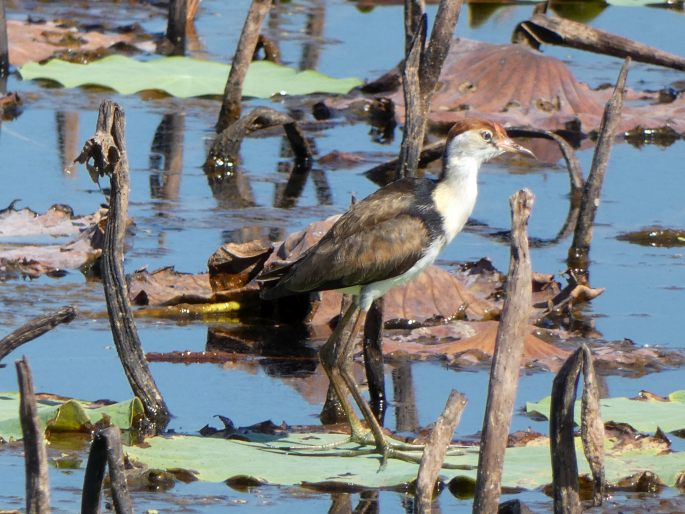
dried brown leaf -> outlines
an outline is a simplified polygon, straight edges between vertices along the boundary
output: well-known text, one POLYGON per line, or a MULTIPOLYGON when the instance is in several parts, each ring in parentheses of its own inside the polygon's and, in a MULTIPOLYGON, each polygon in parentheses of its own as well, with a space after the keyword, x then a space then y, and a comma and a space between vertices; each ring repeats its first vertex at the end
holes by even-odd
POLYGON ((107 34, 92 31, 84 32, 72 27, 61 27, 55 22, 34 23, 26 21, 8 20, 7 25, 10 64, 17 66, 21 66, 30 61, 41 61, 50 57, 57 51, 69 48, 81 51, 105 48, 117 43, 124 43, 135 44, 135 39, 132 34, 111 33, 107 34))
POLYGON ((53 205, 44 213, 38 213, 28 208, 15 209, 14 203, 0 211, 0 238, 6 240, 11 237, 48 236, 57 237, 77 235, 87 228, 100 221, 104 211, 97 212, 93 214, 84 216, 75 216, 71 207, 67 205, 57 204, 53 205))
POLYGON ((78 218, 72 217, 70 208, 63 206, 55 206, 41 216, 26 208, 16 212, 11 206, 0 213, 0 231, 13 237, 24 237, 40 235, 67 235, 80 234, 75 238, 65 244, 20 244, 8 243, 0 244, 0 276, 12 276, 18 274, 34 278, 43 274, 57 274, 69 269, 76 269, 98 258, 101 253, 103 238, 103 231, 100 224, 102 212, 78 218))
POLYGON ((626 452, 639 451, 647 451, 651 452, 656 451, 660 454, 671 453, 671 443, 659 429, 655 435, 643 434, 639 432, 628 424, 609 421, 604 426, 606 437, 613 443, 605 449, 608 455, 620 455, 626 452))
POLYGON ((508 438, 507 447, 522 447, 534 445, 536 442, 545 445, 549 445, 549 438, 538 432, 533 431, 529 429, 524 431, 517 431, 510 434, 508 438))
POLYGON ((330 169, 341 169, 353 167, 368 161, 370 159, 360 152, 345 152, 334 150, 322 156, 317 159, 318 164, 330 169))
MULTIPOLYGON (((451 46, 432 102, 431 123, 447 124, 469 117, 487 117, 506 125, 529 126, 551 130, 570 129, 588 133, 598 129, 605 104, 611 94, 610 90, 594 90, 585 84, 578 82, 564 62, 521 45, 512 44, 496 45, 464 39, 456 39, 451 46)), ((667 104, 658 103, 658 93, 627 91, 626 100, 643 102, 638 106, 627 106, 623 111, 618 130, 627 131, 636 127, 647 129, 669 127, 678 132, 685 131, 685 97, 681 96, 667 104)), ((402 91, 400 87, 390 97, 395 104, 398 118, 404 119, 404 101, 402 91)), ((329 101, 331 107, 342 109, 349 100, 329 101)))
MULTIPOLYGON (((489 359, 494 353, 496 335, 499 323, 495 321, 471 322, 456 321, 448 324, 431 327, 424 327, 413 330, 408 334, 396 334, 384 338, 384 350, 387 354, 409 356, 416 358, 442 358, 454 364, 463 364, 473 360, 479 361, 489 359)), ((523 364, 529 365, 534 363, 554 369, 558 366, 560 361, 567 357, 569 353, 541 339, 535 333, 538 329, 532 325, 524 340, 523 364)))
POLYGON ((177 272, 171 265, 151 272, 144 270, 138 270, 128 277, 129 298, 134 305, 153 305, 157 306, 174 305, 180 303, 196 303, 213 301, 213 292, 210 286, 208 273, 194 274, 177 272))
POLYGON ((249 283, 262 268, 264 263, 274 249, 269 242, 255 240, 245 243, 228 243, 219 248, 209 259, 208 264, 210 285, 214 291, 225 291, 242 287, 249 283))

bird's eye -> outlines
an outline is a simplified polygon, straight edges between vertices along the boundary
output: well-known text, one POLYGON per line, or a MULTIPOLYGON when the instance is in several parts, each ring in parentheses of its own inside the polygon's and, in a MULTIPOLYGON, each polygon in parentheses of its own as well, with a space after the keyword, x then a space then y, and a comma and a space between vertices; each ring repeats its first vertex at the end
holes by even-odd
POLYGON ((480 134, 483 140, 487 142, 490 142, 492 139, 492 132, 491 132, 487 130, 483 130, 480 134))

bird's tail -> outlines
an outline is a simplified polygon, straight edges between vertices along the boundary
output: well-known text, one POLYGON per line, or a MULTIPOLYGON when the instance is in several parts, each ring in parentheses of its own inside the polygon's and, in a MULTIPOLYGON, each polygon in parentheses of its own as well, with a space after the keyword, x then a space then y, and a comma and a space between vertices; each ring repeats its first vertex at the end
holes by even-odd
POLYGON ((292 266, 293 262, 280 265, 276 265, 267 270, 263 271, 256 277, 256 281, 260 284, 261 288, 260 293, 260 297, 265 300, 272 300, 293 294, 288 290, 282 279, 284 278, 292 266))

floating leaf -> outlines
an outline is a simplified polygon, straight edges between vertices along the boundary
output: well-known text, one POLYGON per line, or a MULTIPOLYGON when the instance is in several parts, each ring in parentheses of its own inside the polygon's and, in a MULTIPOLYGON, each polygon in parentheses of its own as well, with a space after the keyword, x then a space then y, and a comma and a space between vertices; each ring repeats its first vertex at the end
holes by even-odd
MULTIPOLYGON (((249 479, 255 483, 266 483, 276 485, 295 485, 305 483, 309 486, 338 484, 345 487, 384 488, 406 484, 416 479, 419 465, 391 459, 383 469, 379 468, 380 461, 377 455, 352 457, 334 456, 332 451, 316 452, 305 455, 274 451, 274 445, 315 445, 338 442, 347 437, 339 434, 291 434, 286 437, 261 436, 261 443, 192 436, 157 437, 146 440, 145 447, 129 447, 124 450, 132 458, 140 461, 152 468, 167 469, 177 468, 192 469, 199 480, 218 482, 238 477, 243 481, 249 479)), ((546 437, 526 446, 506 449, 502 486, 534 489, 552 482, 549 443, 546 437)), ((645 470, 652 471, 666 484, 672 486, 681 470, 685 469, 685 453, 681 452, 659 455, 656 450, 649 449, 608 455, 606 461, 606 476, 610 483, 645 470)), ((463 469, 442 469, 440 475, 445 481, 460 476, 475 479, 478 454, 478 447, 463 448, 463 455, 448 456, 445 461, 463 469)), ((581 443, 578 437, 577 446, 580 473, 590 473, 582 452, 581 443)), ((339 449, 351 449, 350 444, 339 449)))
MULTIPOLYGON (((685 429, 685 391, 675 391, 668 396, 669 401, 661 401, 653 399, 639 400, 622 397, 604 399, 600 400, 601 416, 604 421, 612 421, 620 423, 627 423, 640 432, 655 432, 657 427, 666 432, 685 429)), ((537 414, 549 418, 551 397, 548 396, 536 403, 528 402, 525 410, 530 414, 537 414)), ((574 407, 575 423, 580 425, 580 399, 574 407)))
POLYGON ((642 230, 619 234, 616 239, 644 246, 659 247, 680 247, 685 246, 685 230, 660 227, 650 227, 642 230))
MULTIPOLYGON (((52 431, 60 432, 73 431, 82 431, 98 422, 105 416, 109 417, 109 424, 119 426, 122 430, 130 429, 135 420, 143 414, 143 405, 138 398, 123 402, 102 406, 95 407, 90 403, 85 401, 61 398, 57 399, 38 396, 36 402, 39 422, 43 431, 47 426, 52 431)), ((22 438, 22 432, 19 417, 19 392, 14 392, 0 393, 0 438, 7 440, 18 440, 22 438)))
MULTIPOLYGON (((147 90, 159 90, 180 98, 223 94, 230 66, 219 63, 184 57, 166 57, 143 62, 125 56, 115 55, 86 64, 75 64, 55 59, 43 65, 33 62, 28 63, 19 69, 23 79, 48 79, 58 82, 66 87, 93 85, 110 88, 122 94, 132 94, 147 90)), ((299 72, 290 68, 267 61, 258 61, 251 64, 244 83, 243 96, 268 98, 274 95, 302 95, 318 92, 343 94, 362 83, 357 78, 336 79, 311 70, 299 72)))
MULTIPOLYGON (((150 467, 164 469, 176 467, 196 470, 198 479, 213 482, 220 482, 235 476, 248 476, 260 482, 284 485, 295 485, 303 482, 314 483, 333 481, 351 485, 363 485, 370 488, 385 487, 409 482, 416 477, 417 465, 392 459, 383 471, 379 471, 379 460, 377 456, 344 457, 318 456, 316 452, 309 456, 294 455, 272 450, 267 443, 248 443, 239 441, 191 436, 174 436, 170 438, 157 437, 146 440, 145 448, 137 447, 124 448, 129 456, 141 461, 150 467)), ((344 440, 346 436, 338 434, 292 434, 285 438, 271 441, 275 445, 315 445, 344 440)), ((460 463, 476 466, 478 455, 476 451, 459 458, 460 463)))

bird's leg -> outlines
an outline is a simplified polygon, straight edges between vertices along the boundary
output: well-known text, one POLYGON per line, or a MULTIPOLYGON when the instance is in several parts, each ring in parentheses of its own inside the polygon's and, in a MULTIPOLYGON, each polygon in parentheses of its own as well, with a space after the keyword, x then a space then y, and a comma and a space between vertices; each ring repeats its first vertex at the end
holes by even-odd
POLYGON ((388 454, 390 448, 386 440, 381 427, 371 409, 368 403, 363 397, 355 380, 350 368, 354 346, 355 337, 359 329, 359 325, 361 309, 355 307, 357 311, 354 322, 348 336, 343 344, 334 355, 334 359, 331 369, 331 374, 335 374, 336 378, 340 378, 349 391, 360 410, 371 431, 378 452, 384 456, 388 454))
POLYGON ((350 332, 353 338, 361 311, 355 304, 351 303, 337 324, 333 332, 321 349, 319 355, 322 366, 328 377, 348 421, 351 431, 351 439, 360 442, 364 440, 365 431, 349 400, 344 380, 340 375, 340 369, 336 366, 336 362, 349 344, 349 337, 343 342, 344 332, 354 316, 354 319, 350 332))
POLYGON ((335 360, 330 372, 340 376, 360 410, 370 430, 376 447, 376 451, 382 455, 382 468, 390 457, 413 462, 420 462, 420 455, 405 453, 409 451, 420 451, 424 450, 424 445, 408 444, 397 441, 392 442, 387 439, 380 424, 376 418, 369 404, 363 397, 350 368, 354 346, 355 336, 359 329, 361 309, 356 317, 355 322, 344 344, 335 354, 335 360))
MULTIPOLYGON (((376 419, 371 408, 360 392, 350 368, 355 337, 360 327, 361 309, 352 303, 345 312, 329 338, 320 350, 320 360, 350 425, 351 433, 349 441, 318 446, 308 446, 299 450, 311 451, 332 449, 348 442, 353 442, 364 445, 375 443, 376 451, 382 455, 382 468, 389 457, 413 462, 420 462, 420 455, 406 453, 410 451, 422 451, 424 446, 394 441, 390 442, 385 436, 381 426, 376 419), (349 401, 348 393, 352 395, 370 429, 371 434, 362 424, 349 401), (345 338, 345 330, 351 322, 351 329, 345 338)), ((354 449, 341 452, 336 455, 358 455, 372 453, 368 450, 354 449)), ((287 452, 293 452, 293 448, 288 447, 287 452)))

